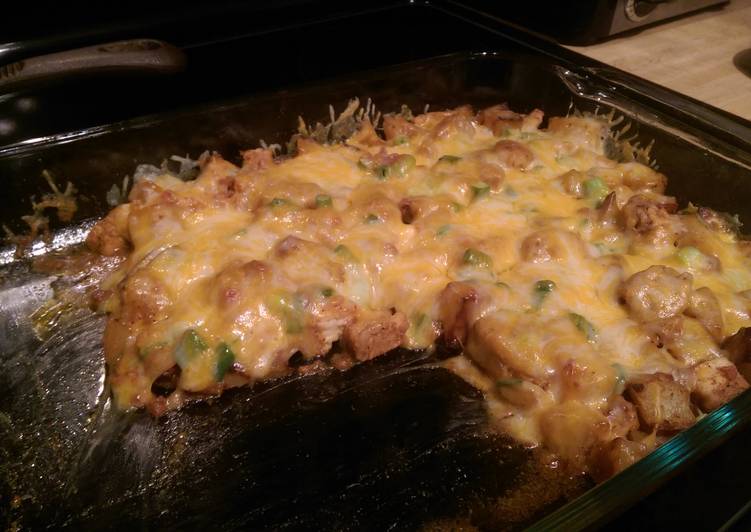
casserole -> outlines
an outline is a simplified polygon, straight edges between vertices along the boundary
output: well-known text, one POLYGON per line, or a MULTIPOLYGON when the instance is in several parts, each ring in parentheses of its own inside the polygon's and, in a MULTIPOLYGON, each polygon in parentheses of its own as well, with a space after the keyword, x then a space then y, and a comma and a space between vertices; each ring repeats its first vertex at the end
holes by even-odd
MULTIPOLYGON (((100 322, 75 322, 40 345, 24 317, 48 297, 50 278, 40 275, 16 276, 23 263, 6 266, 4 308, 15 311, 5 322, 4 363, 8 363, 4 385, 15 392, 3 398, 3 412, 12 411, 11 429, 4 433, 4 452, 13 457, 19 448, 31 449, 20 464, 12 462, 5 485, 32 486, 19 493, 20 504, 40 504, 41 493, 52 497, 27 514, 31 523, 63 523, 71 515, 74 524, 123 526, 149 519, 159 527, 196 526, 222 520, 230 525, 355 526, 366 518, 373 529, 390 525, 416 526, 431 519, 461 515, 460 506, 480 494, 491 497, 510 487, 503 482, 525 461, 525 451, 484 434, 480 399, 469 387, 439 372, 405 368, 406 359, 396 357, 374 374, 354 373, 373 383, 362 396, 352 382, 340 385, 353 391, 343 403, 326 403, 325 384, 293 382, 290 388, 264 387, 187 411, 154 425, 147 417, 109 418, 109 406, 98 402, 102 373, 98 343, 100 322), (314 447, 322 433, 294 411, 327 405, 331 421, 353 402, 366 408, 368 423, 351 418, 335 432, 357 447, 314 447), (312 480, 322 475, 330 484, 326 501, 333 505, 339 493, 347 504, 333 511, 285 491, 285 482, 307 477, 304 494, 314 498, 328 492, 312 480), (331 457, 339 451, 361 465, 365 456, 395 468, 372 467, 350 477, 331 457), (422 431, 393 431, 384 441, 384 419, 392 421, 399 410, 406 425, 422 422, 422 431), (263 453, 275 445, 309 469, 284 470, 282 458, 263 453), (405 514, 400 502, 412 498, 426 504, 425 513, 405 514), (291 410, 273 430, 271 408, 291 404, 291 410), (390 476, 399 479, 394 497, 374 486, 390 476), (43 480, 26 477, 31 462, 49 468, 43 480), (361 505, 369 493, 375 507, 391 509, 376 517, 361 505), (374 441, 391 450, 388 459, 367 453, 374 441), (300 426, 306 427, 312 437, 300 448, 288 442, 301 437, 300 426), (242 507, 243 493, 259 496, 253 508, 242 507), (201 495, 219 491, 223 497, 201 504, 201 495), (217 425, 214 408, 225 412, 226 424, 217 425), (461 472, 470 471, 483 482, 464 481, 461 472), (300 512, 291 518, 284 505, 294 502, 300 512), (252 463, 274 468, 247 474, 252 463), (395 382, 382 379, 384 372, 402 375, 395 382), (385 400, 398 388, 404 401, 385 400), (254 401, 255 418, 241 405, 254 401), (62 487, 61 496, 76 492, 77 500, 51 494, 62 487), (66 365, 52 363, 57 355, 65 358, 66 365), (372 407, 372 397, 383 397, 385 401, 372 407), (218 488, 224 479, 233 489, 218 488), (60 370, 74 378, 60 379, 60 370)), ((83 206, 101 214, 107 189, 132 170, 134 162, 158 163, 176 152, 196 156, 206 147, 230 154, 262 137, 268 143, 284 141, 296 124, 297 115, 325 120, 320 111, 333 102, 340 107, 350 96, 373 97, 384 108, 394 109, 405 103, 418 109, 427 102, 442 108, 469 102, 479 107, 505 100, 523 112, 540 105, 551 114, 566 114, 572 99, 579 110, 612 106, 638 125, 639 138, 655 141, 653 155, 666 175, 681 175, 668 189, 684 201, 691 199, 692 188, 711 167, 718 184, 702 193, 702 203, 746 216, 741 198, 748 159, 745 142, 703 124, 701 118, 666 111, 667 107, 629 92, 588 72, 533 59, 511 60, 493 54, 449 57, 362 76, 359 80, 257 97, 245 101, 93 131, 89 138, 70 143, 59 140, 4 151, 2 163, 5 175, 23 176, 41 191, 40 171, 46 168, 60 181, 89 182, 99 208, 83 206), (192 131, 189 137, 174 135, 174 131, 192 131)), ((695 437, 714 445, 746 420, 748 394, 712 414, 622 475, 633 483, 617 485, 618 477, 590 492, 562 515, 593 523, 642 494, 643 487, 698 453, 695 437), (620 494, 609 500, 602 493, 620 494)), ((580 479, 549 504, 554 506, 587 486, 580 479)), ((80 239, 85 230, 60 232, 57 241, 80 239)), ((4 211, 21 214, 26 205, 4 211)), ((533 511, 524 523, 534 521, 533 511)))

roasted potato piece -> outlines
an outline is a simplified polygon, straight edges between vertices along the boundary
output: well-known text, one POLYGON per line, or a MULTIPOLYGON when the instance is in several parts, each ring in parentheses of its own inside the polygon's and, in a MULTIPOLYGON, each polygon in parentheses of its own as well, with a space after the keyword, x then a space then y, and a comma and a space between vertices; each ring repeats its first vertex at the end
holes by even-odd
POLYGON ((481 318, 472 326, 464 353, 494 379, 505 379, 518 377, 539 384, 544 383, 547 379, 546 369, 541 358, 540 349, 542 342, 538 323, 533 323, 534 317, 509 311, 497 311, 481 318))
POLYGON ((637 321, 648 322, 672 317, 683 312, 689 304, 689 296, 691 292, 692 276, 686 273, 681 273, 669 267, 663 266, 651 266, 651 267, 635 274, 625 281, 621 287, 620 294, 628 307, 631 314, 637 321))
POLYGON ((584 465, 588 455, 599 440, 600 427, 605 421, 604 416, 598 411, 575 401, 569 401, 552 407, 543 413, 540 418, 540 428, 547 446, 554 453, 575 465, 584 465))
POLYGON ((673 432, 685 429, 694 424, 695 416, 691 408, 689 390, 677 382, 669 375, 662 373, 656 373, 628 385, 625 392, 627 397, 636 407, 642 425, 647 431, 656 430, 662 432, 673 432))
POLYGON ((617 395, 612 402, 606 416, 609 428, 608 432, 609 438, 625 438, 631 432, 639 429, 638 415, 636 409, 633 404, 624 399, 621 395, 617 395))
MULTIPOLYGON (((665 323, 674 323, 680 320, 680 327, 668 334, 663 334, 662 339, 664 347, 676 358, 689 365, 695 365, 719 354, 719 350, 715 341, 703 325, 695 319, 686 317, 677 316, 666 320, 661 320, 665 323)), ((648 329, 653 324, 649 324, 645 327, 648 329)))
POLYGON ((736 333, 726 338, 722 343, 722 347, 726 352, 730 361, 732 361, 747 381, 751 380, 751 327, 744 327, 739 329, 736 333))
POLYGON ((703 411, 709 412, 721 406, 749 388, 748 382, 738 371, 735 365, 727 359, 720 357, 702 363, 696 366, 696 384, 692 393, 692 398, 703 411))
POLYGON ((689 304, 685 312, 689 316, 696 318, 707 330, 718 343, 722 340, 723 326, 723 320, 722 313, 719 302, 712 290, 706 287, 702 287, 693 291, 689 299, 689 304))
POLYGON ((596 482, 601 482, 617 474, 645 456, 651 450, 645 442, 639 442, 631 441, 623 437, 618 437, 613 440, 599 444, 595 447, 589 460, 589 473, 596 482))

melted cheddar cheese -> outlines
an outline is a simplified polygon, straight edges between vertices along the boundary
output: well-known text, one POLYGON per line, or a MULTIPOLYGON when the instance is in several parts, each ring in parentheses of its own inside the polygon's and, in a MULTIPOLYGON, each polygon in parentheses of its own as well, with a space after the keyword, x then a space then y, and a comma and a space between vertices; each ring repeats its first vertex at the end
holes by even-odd
POLYGON ((147 406, 157 413, 177 406, 190 394, 215 395, 224 388, 287 374, 297 365, 333 360, 365 361, 400 346, 414 351, 439 345, 457 355, 444 364, 486 392, 496 425, 521 441, 534 445, 542 443, 603 479, 645 453, 666 437, 748 386, 722 348, 724 339, 751 324, 749 257, 725 217, 706 209, 676 211, 675 200, 664 195, 665 177, 639 161, 619 162, 607 157, 608 125, 594 117, 550 118, 546 129, 540 129, 543 113, 517 114, 499 105, 476 114, 468 107, 410 117, 386 115, 381 138, 366 119, 346 142, 324 145, 300 136, 295 157, 275 158, 267 149, 249 150, 240 168, 215 155, 203 161, 199 178, 185 182, 167 174, 137 182, 127 203, 118 207, 95 227, 87 242, 102 253, 126 253, 122 266, 102 286, 108 318, 104 347, 116 402, 122 408, 147 406))

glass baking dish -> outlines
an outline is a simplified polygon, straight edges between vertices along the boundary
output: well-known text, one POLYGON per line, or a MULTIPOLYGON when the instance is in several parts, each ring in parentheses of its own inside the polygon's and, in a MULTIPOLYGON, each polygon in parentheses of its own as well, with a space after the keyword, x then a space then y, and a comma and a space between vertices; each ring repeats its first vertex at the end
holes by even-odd
MULTIPOLYGON (((0 496, 9 522, 29 527, 121 528, 388 529, 434 529, 469 523, 487 529, 577 529, 604 523, 738 430, 751 420, 751 394, 745 393, 676 437, 623 473, 596 487, 583 478, 561 478, 536 468, 537 455, 488 430, 481 395, 422 353, 396 352, 343 373, 294 378, 228 392, 220 399, 190 406, 156 420, 143 413, 114 413, 109 403, 100 342, 103 320, 83 310, 62 309, 57 328, 41 336, 30 316, 52 295, 55 276, 32 271, 29 259, 16 259, 9 247, 0 252, 0 385, 5 392, 0 397, 0 496), (556 496, 539 497, 548 488, 556 496)), ((326 122, 331 104, 339 112, 352 97, 373 101, 382 112, 397 111, 403 103, 420 112, 427 103, 434 110, 469 103, 477 108, 504 101, 522 113, 539 106, 548 116, 577 111, 620 115, 643 146, 655 141, 650 154, 670 180, 668 192, 688 201, 739 214, 742 221, 751 221, 751 131, 747 124, 667 92, 663 94, 610 71, 574 66, 564 59, 516 51, 455 54, 346 75, 325 81, 38 139, 0 149, 0 174, 3 178, 2 223, 17 230, 19 217, 28 211, 27 197, 45 193, 44 169, 61 184, 70 179, 85 198, 76 222, 56 228, 51 244, 35 243, 29 255, 37 257, 80 244, 94 218, 106 212, 106 192, 142 163, 158 164, 172 155, 195 157, 208 148, 236 160, 239 150, 263 142, 283 144, 295 130, 298 116, 326 122)))

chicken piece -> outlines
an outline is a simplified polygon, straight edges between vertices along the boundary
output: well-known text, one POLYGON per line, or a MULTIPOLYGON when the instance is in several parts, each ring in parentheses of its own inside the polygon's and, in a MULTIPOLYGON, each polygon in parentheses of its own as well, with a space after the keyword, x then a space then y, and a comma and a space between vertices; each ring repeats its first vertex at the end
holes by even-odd
POLYGON ((261 292, 261 287, 270 284, 273 275, 271 266, 264 262, 255 260, 247 262, 234 261, 227 265, 215 278, 212 285, 215 300, 219 308, 225 311, 232 311, 235 307, 242 306, 242 302, 261 292))
POLYGON ((647 248, 668 249, 672 252, 672 248, 686 230, 679 217, 670 215, 677 210, 677 204, 674 198, 652 194, 636 194, 630 198, 621 211, 621 218, 622 224, 627 231, 634 236, 636 246, 646 246, 647 248))
POLYGON ((163 285, 150 273, 148 269, 144 268, 131 273, 125 280, 121 291, 122 303, 121 321, 130 325, 136 322, 153 323, 166 317, 168 309, 172 303, 163 285))
POLYGON ((688 306, 685 311, 686 315, 696 318, 707 330, 718 343, 722 340, 723 328, 723 322, 722 311, 718 299, 709 287, 702 287, 693 291, 690 296, 688 306))
POLYGON ((128 222, 130 211, 130 204, 122 204, 114 208, 109 214, 94 225, 90 231, 86 239, 86 246, 102 255, 106 256, 125 255, 129 251, 130 245, 128 234, 128 222))
POLYGON ((589 459, 589 473, 596 482, 602 482, 622 471, 636 462, 648 454, 651 449, 645 442, 641 442, 631 441, 623 437, 619 437, 609 441, 601 443, 595 447, 589 459))
POLYGON ((360 310, 353 323, 346 327, 344 333, 344 340, 347 346, 352 352, 357 360, 362 361, 370 360, 387 352, 401 345, 409 325, 407 318, 403 313, 399 312, 392 313, 383 311, 371 312, 360 310))
POLYGON ((441 292, 439 296, 439 317, 443 333, 443 341, 450 350, 461 350, 465 343, 471 325, 469 321, 470 315, 470 307, 477 302, 478 296, 477 292, 468 282, 450 282, 441 292))
POLYGON ((628 307, 631 314, 637 321, 648 322, 670 318, 681 313, 688 307, 693 277, 687 273, 680 273, 669 267, 656 265, 633 275, 622 284, 620 294, 628 307))
POLYGON ((537 130, 542 121, 544 115, 542 111, 537 108, 527 115, 515 113, 508 108, 506 104, 500 104, 484 109, 478 113, 477 119, 480 124, 487 127, 497 136, 504 134, 507 130, 514 129, 520 129, 523 131, 533 131, 537 130))
POLYGON ((545 229, 532 233, 523 240, 521 246, 521 256, 524 261, 535 263, 541 263, 551 261, 574 261, 588 256, 586 248, 580 237, 573 232, 557 229, 545 229))
POLYGON ((344 330, 348 326, 354 321, 356 313, 356 306, 350 301, 339 295, 326 298, 313 298, 305 308, 305 322, 301 339, 300 351, 306 359, 324 355, 330 351, 333 343, 341 338, 344 330))
POLYGON ((692 399, 704 412, 709 412, 721 406, 749 388, 749 384, 733 363, 723 357, 719 357, 699 364, 696 368, 696 384, 692 392, 692 399))
POLYGON ((636 407, 642 427, 648 431, 656 430, 660 432, 674 432, 682 430, 694 424, 695 416, 691 408, 689 390, 674 380, 669 374, 658 373, 645 377, 639 381, 630 383, 626 389, 625 395, 636 407))

